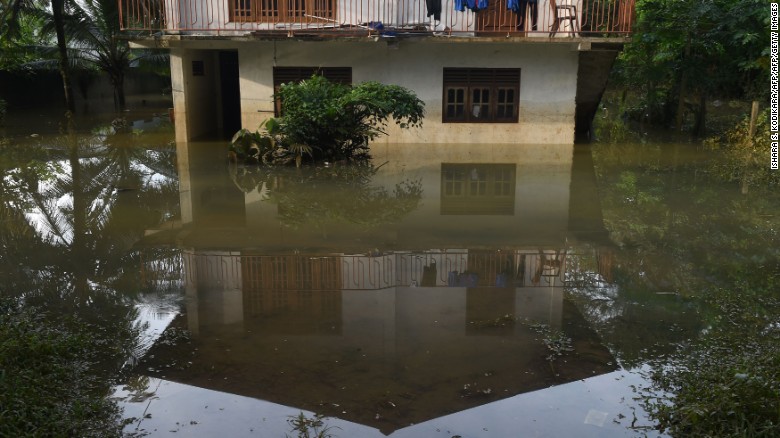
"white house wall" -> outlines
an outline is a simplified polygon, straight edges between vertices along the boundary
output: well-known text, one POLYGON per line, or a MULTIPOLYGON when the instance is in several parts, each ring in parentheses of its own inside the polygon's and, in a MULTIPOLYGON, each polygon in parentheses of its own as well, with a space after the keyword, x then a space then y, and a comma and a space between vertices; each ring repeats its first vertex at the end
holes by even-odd
POLYGON ((353 83, 373 81, 404 86, 414 91, 426 104, 426 118, 422 129, 405 130, 389 127, 389 136, 378 139, 377 143, 502 143, 571 144, 574 139, 574 122, 578 59, 578 52, 567 44, 514 44, 490 42, 471 42, 451 40, 380 42, 336 41, 328 42, 276 41, 237 43, 239 52, 242 126, 253 131, 264 120, 273 114, 273 66, 352 67, 353 83), (441 123, 444 67, 469 68, 521 68, 519 123, 441 123))

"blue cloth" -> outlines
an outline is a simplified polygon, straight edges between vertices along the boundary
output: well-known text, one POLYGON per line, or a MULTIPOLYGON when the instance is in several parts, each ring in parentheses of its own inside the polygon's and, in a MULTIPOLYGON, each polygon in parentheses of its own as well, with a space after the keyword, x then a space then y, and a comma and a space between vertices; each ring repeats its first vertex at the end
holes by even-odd
POLYGON ((467 8, 473 11, 477 11, 482 9, 486 9, 488 5, 488 0, 455 0, 454 6, 455 10, 463 12, 467 8))
POLYGON ((527 3, 537 3, 538 0, 507 0, 507 9, 508 9, 514 12, 519 12, 521 9, 521 4, 522 2, 527 3))

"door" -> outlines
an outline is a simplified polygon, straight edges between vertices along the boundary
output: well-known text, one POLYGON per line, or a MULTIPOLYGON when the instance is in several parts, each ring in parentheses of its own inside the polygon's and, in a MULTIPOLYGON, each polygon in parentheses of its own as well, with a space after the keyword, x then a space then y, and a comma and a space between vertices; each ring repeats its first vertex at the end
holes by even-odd
POLYGON ((241 118, 239 76, 238 55, 237 51, 219 51, 220 80, 220 88, 222 99, 222 137, 229 140, 241 127, 241 118))

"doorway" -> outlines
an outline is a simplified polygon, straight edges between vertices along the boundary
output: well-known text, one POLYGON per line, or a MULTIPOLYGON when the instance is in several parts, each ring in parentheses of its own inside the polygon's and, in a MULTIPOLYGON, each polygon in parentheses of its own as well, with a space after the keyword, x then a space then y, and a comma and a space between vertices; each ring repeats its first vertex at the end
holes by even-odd
POLYGON ((230 139, 241 127, 241 114, 240 95, 239 76, 238 51, 219 51, 219 57, 220 79, 220 86, 222 117, 222 129, 221 136, 225 139, 230 139))

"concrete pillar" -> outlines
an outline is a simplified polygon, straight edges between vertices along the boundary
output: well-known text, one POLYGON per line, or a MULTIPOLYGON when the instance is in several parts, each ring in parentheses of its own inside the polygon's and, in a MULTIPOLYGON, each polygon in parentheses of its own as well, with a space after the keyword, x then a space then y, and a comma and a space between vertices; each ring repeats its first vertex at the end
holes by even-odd
POLYGON ((170 54, 172 93, 174 104, 176 142, 184 142, 213 135, 217 132, 220 124, 220 113, 219 103, 221 102, 219 82, 219 75, 218 52, 214 50, 171 49, 170 54))

